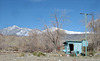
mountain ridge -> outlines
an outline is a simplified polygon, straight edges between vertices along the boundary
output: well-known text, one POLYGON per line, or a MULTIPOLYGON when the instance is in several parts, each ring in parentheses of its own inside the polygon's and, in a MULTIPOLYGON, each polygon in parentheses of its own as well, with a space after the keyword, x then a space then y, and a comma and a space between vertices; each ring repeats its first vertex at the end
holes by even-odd
POLYGON ((10 26, 6 28, 2 29, 0 29, 0 33, 4 35, 11 35, 24 36, 28 36, 28 32, 32 30, 33 29, 26 28, 22 28, 15 25, 14 26, 10 26))
MULTIPOLYGON (((10 26, 6 28, 2 29, 0 29, 0 33, 4 35, 11 35, 24 36, 29 36, 28 33, 32 30, 34 29, 26 28, 22 28, 15 25, 14 26, 10 26)), ((85 34, 85 32, 80 32, 70 31, 62 29, 59 30, 63 30, 67 33, 65 34, 85 34)), ((51 26, 50 31, 54 31, 58 29, 56 27, 52 27, 51 26)), ((45 30, 41 31, 43 32, 47 31, 45 30)))

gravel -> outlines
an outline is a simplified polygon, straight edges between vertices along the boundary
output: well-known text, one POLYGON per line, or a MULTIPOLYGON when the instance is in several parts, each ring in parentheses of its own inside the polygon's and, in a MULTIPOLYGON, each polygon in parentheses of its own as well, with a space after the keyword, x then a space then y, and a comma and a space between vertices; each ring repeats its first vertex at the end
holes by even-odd
MULTIPOLYGON (((100 57, 69 57, 65 56, 61 57, 57 56, 58 57, 51 56, 49 57, 50 56, 40 57, 35 56, 30 53, 25 53, 25 56, 24 57, 20 57, 16 56, 20 53, 8 53, 10 54, 6 53, 8 54, 0 54, 0 61, 100 61, 100 57)), ((47 53, 47 55, 48 55, 48 54, 47 53)))

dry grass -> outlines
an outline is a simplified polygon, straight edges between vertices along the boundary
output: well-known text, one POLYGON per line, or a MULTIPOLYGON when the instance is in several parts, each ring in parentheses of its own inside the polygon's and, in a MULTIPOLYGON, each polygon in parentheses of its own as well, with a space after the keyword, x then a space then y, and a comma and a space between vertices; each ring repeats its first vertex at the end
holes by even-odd
POLYGON ((24 57, 25 55, 25 53, 19 53, 15 56, 18 57, 24 57))
POLYGON ((98 57, 74 57, 60 56, 56 56, 56 57, 52 55, 58 55, 54 53, 47 53, 46 56, 40 56, 40 57, 32 55, 31 53, 23 53, 25 54, 21 53, 11 53, 13 54, 8 54, 2 55, 4 54, 0 55, 0 61, 100 61, 100 58, 98 57), (18 55, 20 56, 15 56, 18 55), (47 56, 50 55, 52 56, 47 56))
POLYGON ((38 56, 38 57, 42 56, 46 56, 47 55, 41 52, 34 52, 32 53, 34 56, 38 56))

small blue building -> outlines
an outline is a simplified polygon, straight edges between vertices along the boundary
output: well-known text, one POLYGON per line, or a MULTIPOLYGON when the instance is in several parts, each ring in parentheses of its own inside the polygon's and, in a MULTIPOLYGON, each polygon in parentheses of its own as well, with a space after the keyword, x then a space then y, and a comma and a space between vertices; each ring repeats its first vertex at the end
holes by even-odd
POLYGON ((65 54, 70 54, 71 52, 75 52, 76 56, 77 54, 81 54, 83 50, 84 47, 88 46, 88 41, 83 40, 81 41, 67 41, 62 44, 64 44, 64 48, 63 52, 67 53, 65 54))

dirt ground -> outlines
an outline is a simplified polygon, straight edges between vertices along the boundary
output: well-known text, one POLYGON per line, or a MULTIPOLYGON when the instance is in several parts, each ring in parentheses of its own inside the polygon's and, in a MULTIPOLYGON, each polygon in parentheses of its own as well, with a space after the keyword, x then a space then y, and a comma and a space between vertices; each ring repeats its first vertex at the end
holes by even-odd
POLYGON ((0 54, 0 61, 100 61, 100 57, 73 57, 61 56, 63 57, 57 56, 49 56, 49 54, 45 54, 47 55, 44 57, 43 56, 39 57, 35 56, 30 53, 23 53, 26 55, 23 57, 19 57, 19 55, 18 57, 19 53, 2 53, 4 54, 0 54))

